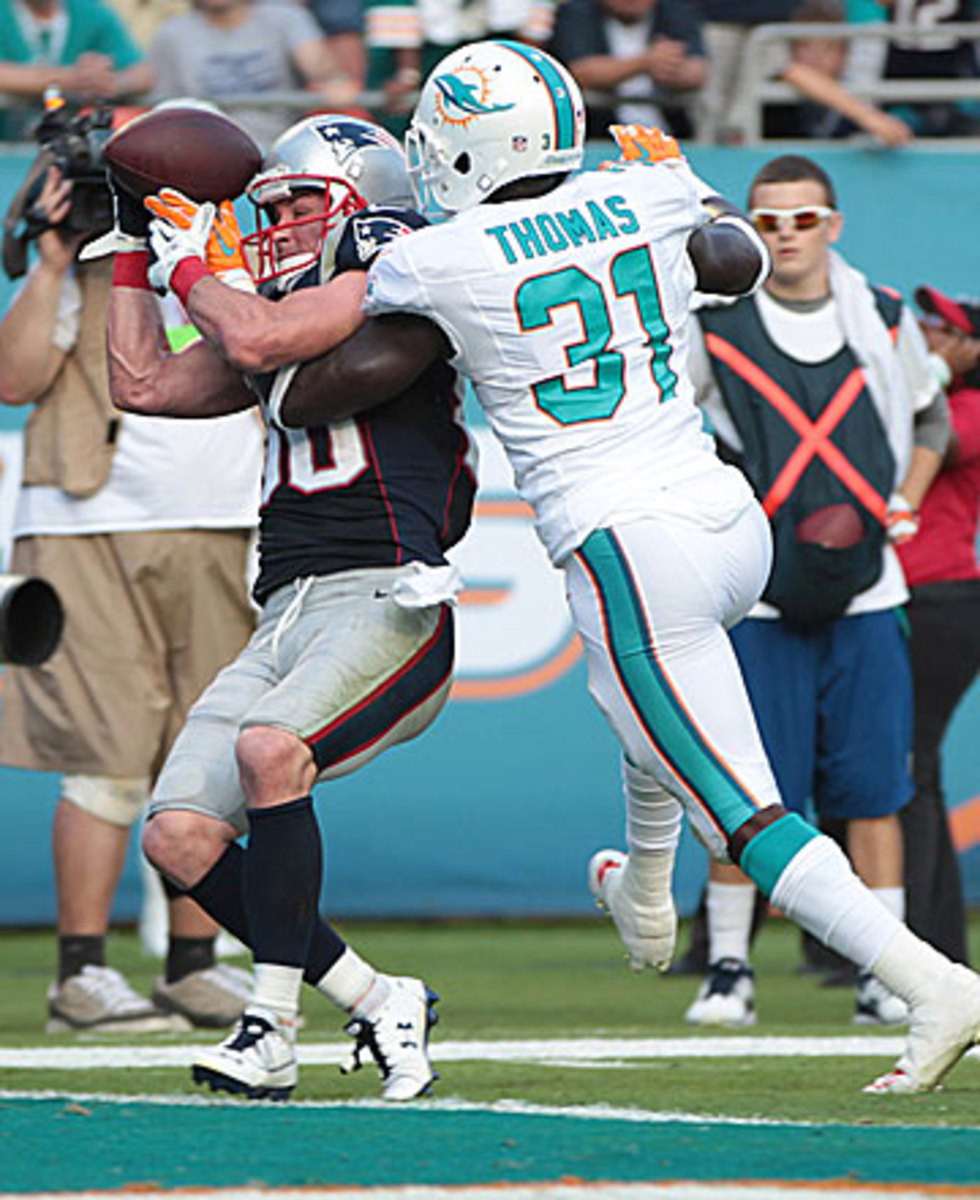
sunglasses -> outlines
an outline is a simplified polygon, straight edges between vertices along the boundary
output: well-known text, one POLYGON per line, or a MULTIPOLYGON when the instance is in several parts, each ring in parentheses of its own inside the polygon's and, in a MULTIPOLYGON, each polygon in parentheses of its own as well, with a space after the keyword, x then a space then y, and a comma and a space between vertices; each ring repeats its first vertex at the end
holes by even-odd
POLYGON ((749 215, 757 230, 762 233, 774 233, 788 226, 797 231, 806 231, 814 229, 824 220, 834 215, 835 210, 827 206, 812 205, 787 209, 778 209, 756 208, 751 210, 749 215))

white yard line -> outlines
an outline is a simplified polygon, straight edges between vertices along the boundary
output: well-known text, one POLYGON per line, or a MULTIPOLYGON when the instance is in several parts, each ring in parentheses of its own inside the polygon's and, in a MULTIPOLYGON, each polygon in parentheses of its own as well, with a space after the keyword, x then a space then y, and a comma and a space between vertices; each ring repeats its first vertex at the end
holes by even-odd
MULTIPOLYGON (((435 1041, 431 1047, 431 1058, 437 1062, 482 1061, 533 1063, 541 1065, 613 1067, 640 1060, 688 1058, 778 1057, 898 1057, 905 1043, 901 1035, 836 1037, 761 1037, 751 1036, 667 1038, 601 1038, 488 1041, 435 1041)), ((52 1047, 0 1048, 0 1069, 82 1070, 96 1068, 185 1067, 196 1043, 142 1044, 80 1044, 52 1047)), ((350 1055, 346 1043, 299 1043, 298 1062, 307 1065, 338 1065, 350 1055)))

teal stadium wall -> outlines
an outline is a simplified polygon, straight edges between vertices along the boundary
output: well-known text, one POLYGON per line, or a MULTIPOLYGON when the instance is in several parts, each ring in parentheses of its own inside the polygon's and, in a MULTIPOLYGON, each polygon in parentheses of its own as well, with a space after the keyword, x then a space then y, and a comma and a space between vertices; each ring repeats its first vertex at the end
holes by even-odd
MULTIPOLYGON (((585 671, 569 626, 559 579, 546 562, 510 483, 509 471, 485 429, 476 428, 483 455, 477 524, 457 555, 471 600, 459 612, 459 678, 453 700, 432 730, 349 779, 318 789, 318 808, 327 838, 327 910, 344 917, 575 916, 590 912, 584 868, 594 848, 621 844, 623 824, 616 745, 587 695, 585 671)), ((925 281, 949 292, 980 293, 977 204, 980 187, 980 156, 919 150, 893 153, 854 149, 802 147, 831 170, 846 217, 842 251, 874 279, 906 294, 925 281)), ((0 768, 0 925, 50 924, 55 914, 48 838, 59 779, 0 768)), ((980 772, 975 747, 980 737, 980 687, 974 687, 956 714, 945 746, 945 777, 972 904, 980 903, 980 772)), ((694 168, 731 198, 742 203, 751 175, 772 152, 692 147, 694 168)), ((8 529, 18 470, 20 412, 0 409, 0 449, 6 469, 0 484, 0 539, 8 529)), ((686 833, 676 874, 679 907, 690 912, 705 872, 704 854, 686 833)), ((140 894, 134 847, 113 912, 123 922, 137 916, 140 894)), ((5 209, 28 164, 26 155, 0 158, 0 203, 5 209)), ((6 305, 13 288, 1 280, 0 304, 6 305)), ((592 161, 605 157, 605 148, 591 147, 592 161)))

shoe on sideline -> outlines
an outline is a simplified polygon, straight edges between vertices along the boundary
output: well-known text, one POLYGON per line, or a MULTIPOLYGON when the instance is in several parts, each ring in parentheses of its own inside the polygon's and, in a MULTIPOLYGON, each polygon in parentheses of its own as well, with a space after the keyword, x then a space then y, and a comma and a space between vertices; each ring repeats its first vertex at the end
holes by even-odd
POLYGON ((735 958, 725 958, 711 965, 708 974, 702 983, 695 999, 685 1014, 685 1021, 689 1024, 701 1026, 746 1027, 756 1024, 754 971, 745 963, 735 958))
POLYGON ((218 964, 190 973, 174 983, 167 983, 165 977, 158 977, 154 983, 152 997, 157 1009, 182 1015, 194 1026, 200 1028, 226 1028, 234 1024, 241 1016, 252 995, 252 976, 248 971, 225 964, 218 964))
POLYGON ((390 985, 389 995, 371 1019, 355 1018, 348 1022, 344 1030, 356 1040, 349 1059, 340 1069, 344 1075, 361 1069, 365 1055, 373 1059, 381 1075, 383 1099, 391 1101, 408 1101, 428 1093, 433 1082, 439 1078, 428 1058, 429 1031, 439 1020, 434 1007, 440 997, 420 980, 408 977, 384 977, 390 985))
POLYGON ((225 1092, 250 1099, 287 1100, 298 1082, 298 1072, 295 1048, 296 1024, 261 1006, 249 1005, 245 1009, 232 1033, 218 1046, 197 1051, 192 1060, 192 1078, 195 1083, 207 1086, 213 1091, 225 1092))
POLYGON ((894 1026, 907 1025, 909 1021, 908 1007, 904 1001, 893 993, 882 983, 869 973, 862 973, 859 977, 856 990, 856 1007, 852 1023, 866 1025, 894 1026))
POLYGON ((49 1018, 46 1025, 46 1033, 81 1031, 104 1033, 140 1033, 186 1031, 189 1027, 188 1022, 177 1014, 163 1012, 152 1002, 135 991, 119 971, 111 967, 86 964, 81 971, 50 987, 47 996, 49 1018))

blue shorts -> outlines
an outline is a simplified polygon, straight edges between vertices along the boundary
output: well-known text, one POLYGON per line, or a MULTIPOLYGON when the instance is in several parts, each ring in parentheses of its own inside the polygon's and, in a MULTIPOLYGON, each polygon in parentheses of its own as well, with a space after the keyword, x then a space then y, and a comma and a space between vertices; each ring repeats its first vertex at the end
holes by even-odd
POLYGON ((841 818, 870 818, 894 813, 908 802, 913 792, 910 765, 912 738, 912 682, 906 641, 897 611, 891 610, 841 618, 820 631, 802 632, 789 628, 780 620, 746 619, 732 630, 732 638, 785 807, 806 816, 810 800, 819 816, 841 818))

